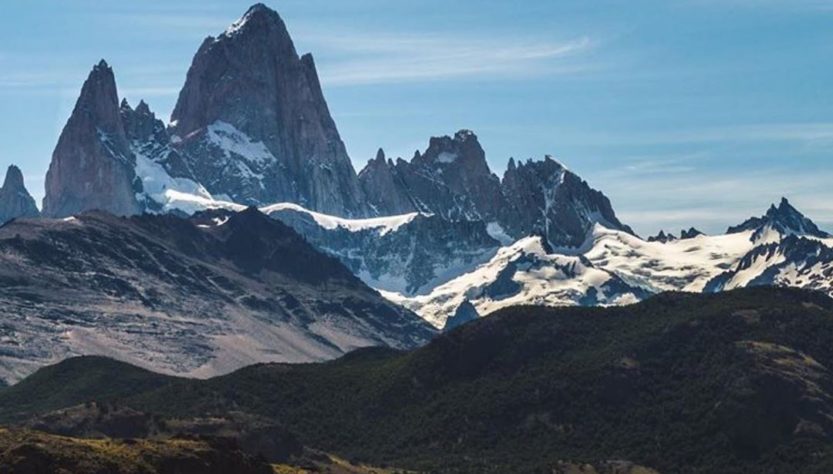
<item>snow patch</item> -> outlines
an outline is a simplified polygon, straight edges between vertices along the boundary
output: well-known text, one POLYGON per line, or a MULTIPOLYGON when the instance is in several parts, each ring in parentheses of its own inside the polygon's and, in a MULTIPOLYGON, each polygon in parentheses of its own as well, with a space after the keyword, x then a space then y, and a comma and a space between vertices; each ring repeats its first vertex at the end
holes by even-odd
POLYGON ((382 235, 395 231, 402 226, 414 220, 420 213, 411 213, 387 217, 383 217, 362 219, 350 219, 338 217, 311 211, 299 205, 292 203, 278 203, 261 208, 260 211, 268 215, 275 212, 287 210, 308 214, 323 228, 330 230, 334 230, 338 228, 342 228, 352 232, 356 232, 371 229, 376 229, 382 235))
POLYGON ((234 155, 242 157, 252 162, 260 165, 275 161, 275 157, 262 142, 252 140, 249 136, 232 125, 226 122, 218 120, 207 127, 207 135, 209 142, 223 151, 226 157, 230 159, 234 155))
POLYGON ((437 162, 447 164, 452 163, 457 160, 458 156, 456 153, 445 152, 441 152, 438 156, 437 158, 437 162))
POLYGON ((523 304, 554 306, 577 306, 590 293, 596 293, 599 305, 627 304, 639 300, 634 294, 627 292, 619 294, 606 295, 604 286, 614 277, 608 272, 594 267, 580 256, 547 254, 539 237, 527 237, 499 250, 493 258, 470 272, 460 276, 436 288, 428 294, 408 297, 400 293, 380 290, 382 296, 415 312, 437 328, 442 328, 447 320, 464 301, 469 301, 482 316, 506 307, 523 304), (500 280, 509 287, 509 292, 494 286, 500 280))
POLYGON ((512 237, 508 235, 502 227, 498 222, 491 222, 487 224, 486 230, 489 236, 501 243, 501 245, 506 246, 511 245, 513 241, 512 237))

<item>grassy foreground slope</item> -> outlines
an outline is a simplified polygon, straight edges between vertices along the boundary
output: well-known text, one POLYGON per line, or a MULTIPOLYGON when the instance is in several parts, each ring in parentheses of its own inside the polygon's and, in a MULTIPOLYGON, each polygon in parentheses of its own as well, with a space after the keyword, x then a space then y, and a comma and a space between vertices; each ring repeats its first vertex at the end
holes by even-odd
POLYGON ((251 458, 233 447, 220 445, 215 442, 182 439, 161 441, 139 440, 123 441, 95 439, 81 439, 58 436, 26 430, 12 430, 0 428, 0 472, 11 474, 52 474, 56 473, 115 474, 224 474, 232 472, 242 474, 269 474, 273 471, 264 462, 251 458))
MULTIPOLYGON (((833 299, 801 290, 755 288, 714 295, 666 294, 630 307, 600 309, 519 307, 501 311, 442 336, 421 349, 406 353, 377 349, 362 350, 330 363, 300 365, 262 364, 207 381, 173 379, 130 395, 113 394, 116 403, 167 416, 206 416, 235 410, 277 420, 298 436, 302 443, 358 462, 446 472, 551 472, 562 461, 594 462, 621 459, 666 472, 833 472, 833 363, 833 299)), ((21 414, 6 401, 26 399, 28 392, 53 389, 45 379, 37 384, 23 384, 0 391, 0 420, 21 414)), ((30 414, 38 410, 37 404, 28 404, 30 414)))

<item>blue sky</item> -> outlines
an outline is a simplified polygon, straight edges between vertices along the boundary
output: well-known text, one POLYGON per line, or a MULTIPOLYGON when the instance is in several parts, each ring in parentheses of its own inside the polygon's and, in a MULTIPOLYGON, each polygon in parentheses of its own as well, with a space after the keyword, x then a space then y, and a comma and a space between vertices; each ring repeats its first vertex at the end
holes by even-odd
MULTIPOLYGON (((426 146, 429 137, 467 128, 477 132, 493 170, 501 175, 509 158, 524 159, 553 155, 609 196, 620 216, 643 234, 693 225, 714 233, 763 210, 784 195, 829 231, 833 225, 833 0, 523 1, 282 0, 265 2, 284 16, 299 52, 313 52, 329 104, 357 170, 382 146, 390 156, 408 157, 426 146)), ((121 95, 135 105, 142 98, 167 121, 195 50, 206 35, 219 33, 244 12, 251 2, 175 1, 8 0, 0 20, 0 165, 17 164, 23 169, 29 189, 39 202, 51 152, 90 67, 103 57, 114 67, 121 95)))

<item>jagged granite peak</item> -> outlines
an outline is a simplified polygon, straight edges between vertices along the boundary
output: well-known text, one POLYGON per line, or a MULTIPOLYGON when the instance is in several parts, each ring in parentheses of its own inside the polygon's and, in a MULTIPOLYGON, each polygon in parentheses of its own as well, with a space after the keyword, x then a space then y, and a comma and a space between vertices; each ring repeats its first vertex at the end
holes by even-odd
POLYGON ((656 242, 665 243, 672 242, 678 240, 672 233, 665 234, 664 230, 660 230, 656 236, 652 236, 647 239, 648 242, 656 242))
POLYGON ((692 226, 689 230, 682 229, 679 238, 672 233, 667 233, 667 235, 663 229, 655 236, 648 237, 647 242, 656 242, 667 243, 679 240, 688 240, 705 234, 692 226))
POLYGON ((403 214, 415 211, 416 207, 412 201, 404 185, 396 172, 395 164, 386 158, 384 150, 380 147, 375 158, 370 160, 358 175, 359 181, 369 204, 377 215, 394 215, 403 214))
POLYGON ((16 165, 10 165, 7 170, 3 185, 0 189, 0 224, 4 223, 10 220, 23 217, 38 217, 40 213, 34 200, 29 193, 24 184, 24 179, 21 171, 16 165))
POLYGON ((680 239, 683 240, 691 239, 705 234, 701 231, 693 227, 692 227, 687 230, 681 230, 680 239))
POLYGON ((119 215, 128 215, 140 212, 141 207, 134 196, 141 185, 136 180, 134 168, 135 162, 120 116, 120 109, 113 69, 102 59, 91 71, 82 88, 79 98, 54 150, 45 183, 46 192, 43 203, 43 214, 52 217, 63 217, 94 209, 104 210, 119 215))
POLYGON ((157 118, 146 103, 142 99, 135 110, 131 107, 126 99, 123 99, 119 109, 120 117, 128 140, 155 140, 166 144, 169 140, 165 124, 157 118))
MULTIPOLYGON (((161 166, 170 177, 196 181, 196 178, 186 162, 175 148, 171 144, 171 138, 164 122, 157 118, 145 101, 141 100, 134 110, 124 98, 120 107, 120 115, 128 142, 137 160, 148 160, 161 166)), ((159 204, 146 196, 139 196, 146 210, 156 211, 159 204)), ((147 161, 143 166, 147 168, 147 161)), ((148 176, 140 176, 140 179, 148 176)))
POLYGON ((611 229, 634 232, 618 220, 608 199, 550 156, 541 161, 529 160, 525 163, 510 159, 502 182, 490 169, 477 136, 469 130, 461 130, 453 136, 432 137, 424 154, 417 151, 410 162, 399 158, 395 163, 378 158, 370 161, 359 177, 369 202, 379 213, 392 215, 416 212, 438 215, 450 221, 465 220, 486 222, 497 239, 505 243, 532 235, 542 235, 552 247, 581 245, 594 224, 599 223, 611 229))
POLYGON ((510 206, 502 225, 506 232, 514 236, 530 235, 540 232, 552 247, 579 247, 595 224, 600 224, 608 228, 634 234, 631 228, 619 221, 608 198, 547 154, 543 160, 522 162, 512 167, 508 167, 502 182, 503 193, 510 206))
POLYGON ((708 282, 704 290, 706 292, 724 291, 742 287, 767 286, 797 287, 820 291, 833 296, 833 249, 817 239, 793 234, 789 234, 779 241, 757 245, 739 260, 735 266, 708 282))
POLYGON ((461 130, 453 136, 432 137, 424 153, 416 151, 411 161, 399 159, 394 163, 375 160, 360 174, 360 181, 370 203, 383 213, 400 214, 415 211, 439 215, 450 220, 481 220, 487 222, 496 221, 506 205, 502 197, 499 178, 491 172, 485 158, 485 153, 475 134, 468 130, 461 130), (399 188, 392 199, 386 189, 392 179, 399 188), (382 170, 387 165, 388 171, 382 170))
POLYGON ((208 37, 196 53, 173 113, 171 127, 177 143, 195 176, 212 193, 246 205, 294 202, 312 210, 340 216, 361 216, 369 214, 357 177, 324 98, 312 55, 299 56, 286 27, 279 14, 260 3, 249 9, 244 16, 216 38, 208 37))
POLYGON ((737 226, 731 227, 727 230, 728 235, 746 231, 754 231, 752 238, 754 242, 764 238, 769 231, 773 231, 783 237, 791 235, 808 236, 823 238, 829 238, 830 234, 821 230, 817 225, 794 207, 785 196, 776 207, 773 203, 763 217, 754 217, 737 226))

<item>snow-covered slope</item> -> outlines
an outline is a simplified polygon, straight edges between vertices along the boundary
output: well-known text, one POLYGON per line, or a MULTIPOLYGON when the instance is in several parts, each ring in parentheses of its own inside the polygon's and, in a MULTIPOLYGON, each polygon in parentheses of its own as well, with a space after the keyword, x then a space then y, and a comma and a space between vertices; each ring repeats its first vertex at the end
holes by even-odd
POLYGON ((581 247, 546 250, 538 237, 526 238, 499 250, 492 259, 473 270, 420 295, 409 295, 388 291, 381 292, 385 297, 415 311, 438 328, 442 328, 448 319, 457 315, 461 306, 470 303, 481 316, 503 307, 520 304, 569 305, 583 304, 602 305, 627 303, 649 295, 667 291, 710 292, 757 285, 778 285, 814 289, 833 294, 833 249, 828 235, 784 200, 779 207, 773 206, 765 217, 752 219, 722 235, 707 235, 691 232, 681 239, 644 240, 629 233, 607 228, 600 224, 596 224, 581 247))
POLYGON ((632 287, 614 274, 596 266, 581 255, 548 254, 545 250, 540 237, 528 237, 498 251, 493 258, 473 271, 458 277, 434 289, 430 294, 410 297, 390 292, 381 292, 384 296, 416 312, 437 327, 443 327, 447 319, 456 312, 459 307, 467 302, 474 306, 480 316, 505 307, 524 304, 543 305, 611 305, 633 303, 646 296, 646 292, 637 287, 632 287))
POLYGON ((702 291, 708 281, 734 265, 755 246, 751 239, 753 231, 746 231, 733 234, 712 236, 702 235, 688 239, 670 241, 666 243, 645 241, 638 237, 597 225, 580 252, 596 266, 615 273, 630 284, 644 288, 653 293, 667 291, 702 291))
POLYGON ((263 207, 262 211, 292 227, 319 249, 334 256, 340 260, 367 284, 377 289, 399 293, 408 296, 428 293, 437 286, 472 270, 493 256, 501 244, 490 235, 485 223, 477 221, 450 221, 440 216, 415 213, 389 217, 364 219, 344 219, 313 212, 296 205, 286 203, 263 207))
POLYGON ((416 212, 399 215, 385 217, 358 219, 350 219, 332 216, 308 210, 299 205, 292 203, 277 203, 260 208, 262 212, 268 215, 277 215, 283 211, 293 211, 299 213, 303 213, 311 217, 318 225, 327 230, 344 229, 351 232, 359 232, 369 230, 374 230, 380 235, 384 235, 390 232, 395 231, 404 225, 412 222, 415 218, 421 214, 416 212))
POLYGON ((790 235, 780 241, 758 246, 743 257, 736 266, 714 278, 707 286, 707 291, 720 291, 750 286, 771 285, 807 288, 822 291, 833 295, 833 249, 819 240, 790 235))

